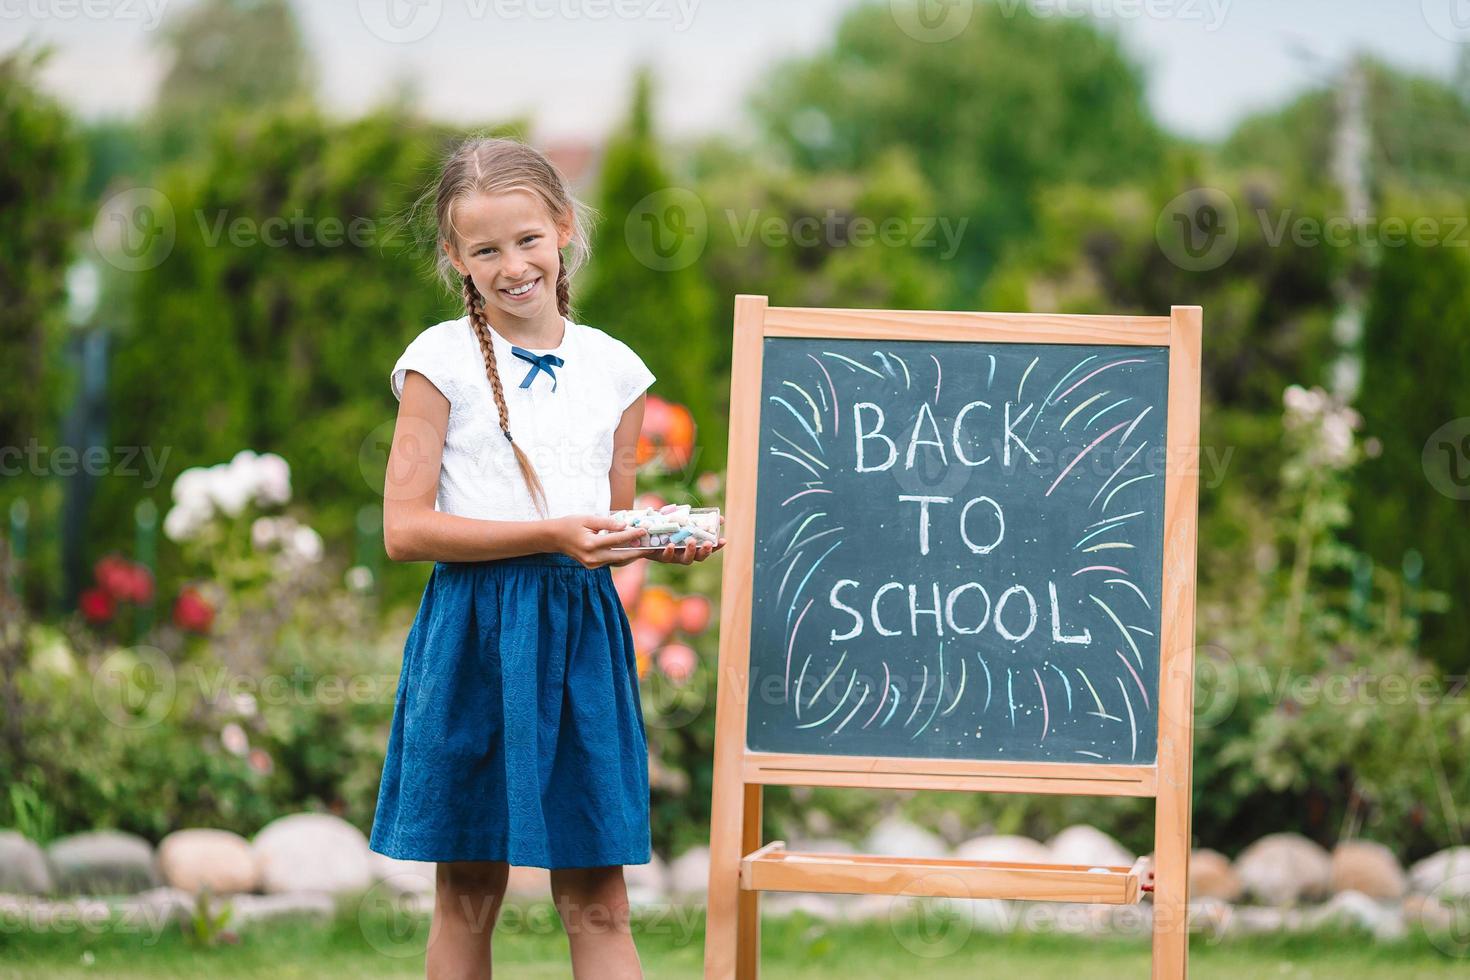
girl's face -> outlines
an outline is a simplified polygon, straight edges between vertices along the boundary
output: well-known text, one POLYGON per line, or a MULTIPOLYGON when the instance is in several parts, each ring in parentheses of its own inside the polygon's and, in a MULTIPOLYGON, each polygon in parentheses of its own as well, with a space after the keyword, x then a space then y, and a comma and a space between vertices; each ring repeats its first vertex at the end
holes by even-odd
POLYGON ((448 241, 442 244, 459 274, 470 276, 489 307, 503 312, 505 316, 534 321, 560 318, 555 292, 561 260, 559 249, 570 243, 570 226, 557 227, 538 197, 529 191, 513 190, 491 195, 475 195, 460 202, 453 218, 459 233, 458 251, 448 241))

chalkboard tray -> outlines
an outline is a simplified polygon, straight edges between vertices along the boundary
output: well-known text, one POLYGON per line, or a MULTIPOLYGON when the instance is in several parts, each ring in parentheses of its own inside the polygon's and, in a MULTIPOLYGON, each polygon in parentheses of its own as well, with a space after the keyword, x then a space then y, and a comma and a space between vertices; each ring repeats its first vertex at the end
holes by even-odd
POLYGON ((1139 903, 1149 877, 1147 858, 1139 858, 1131 867, 988 861, 786 851, 784 842, 777 839, 741 859, 740 886, 748 890, 970 898, 982 895, 990 898, 1059 901, 1125 905, 1139 903))

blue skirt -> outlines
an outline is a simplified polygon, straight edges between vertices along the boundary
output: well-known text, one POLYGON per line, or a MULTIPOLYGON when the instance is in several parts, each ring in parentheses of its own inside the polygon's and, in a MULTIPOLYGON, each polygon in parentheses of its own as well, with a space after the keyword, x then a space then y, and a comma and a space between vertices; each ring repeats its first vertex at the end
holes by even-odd
POLYGON ((631 628, 607 566, 589 569, 565 553, 543 553, 490 561, 436 563, 407 639, 370 842, 371 850, 396 858, 429 861, 498 861, 549 868, 643 864, 651 860, 647 748, 631 628))

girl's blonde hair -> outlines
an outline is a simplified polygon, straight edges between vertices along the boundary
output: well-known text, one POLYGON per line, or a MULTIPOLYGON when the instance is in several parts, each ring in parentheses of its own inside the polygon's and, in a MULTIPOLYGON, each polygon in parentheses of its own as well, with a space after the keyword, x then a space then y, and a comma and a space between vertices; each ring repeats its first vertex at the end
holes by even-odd
POLYGON ((462 242, 453 218, 460 203, 469 197, 524 189, 539 198, 558 229, 570 223, 571 237, 559 267, 556 285, 556 302, 562 315, 571 318, 570 278, 585 262, 590 251, 586 229, 594 211, 571 195, 564 177, 543 153, 517 139, 478 137, 466 138, 446 159, 433 192, 437 230, 435 253, 436 273, 450 290, 461 295, 477 338, 498 411, 501 430, 510 443, 525 484, 543 517, 547 512, 545 489, 529 458, 513 440, 492 339, 484 313, 485 301, 469 275, 460 275, 440 243, 447 243, 458 255, 462 242))

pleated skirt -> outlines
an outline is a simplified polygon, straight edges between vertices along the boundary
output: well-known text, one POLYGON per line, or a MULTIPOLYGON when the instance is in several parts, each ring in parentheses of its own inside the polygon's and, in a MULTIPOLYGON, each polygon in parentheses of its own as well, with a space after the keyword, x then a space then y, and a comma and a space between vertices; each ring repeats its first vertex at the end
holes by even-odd
POLYGON ((482 562, 440 562, 435 565, 407 639, 370 840, 371 850, 396 858, 430 861, 499 861, 548 868, 642 864, 651 860, 647 750, 631 628, 607 566, 590 570, 566 554, 544 553, 482 562))

